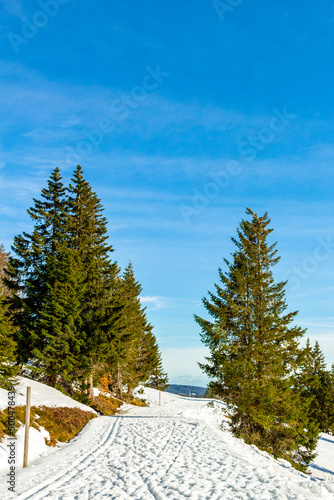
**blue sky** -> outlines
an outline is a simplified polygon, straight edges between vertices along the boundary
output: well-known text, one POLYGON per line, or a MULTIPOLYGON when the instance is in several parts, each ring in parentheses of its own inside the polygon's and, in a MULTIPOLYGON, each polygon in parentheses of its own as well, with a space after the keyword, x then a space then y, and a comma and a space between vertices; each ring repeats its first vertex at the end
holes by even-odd
POLYGON ((1 2, 0 107, 0 240, 9 251, 13 236, 32 227, 26 211, 45 185, 51 170, 58 164, 67 183, 77 163, 83 166, 86 176, 105 206, 115 257, 124 268, 130 258, 143 288, 143 299, 161 347, 165 365, 172 381, 205 383, 197 363, 206 355, 192 314, 204 314, 200 301, 217 279, 217 268, 233 249, 231 240, 247 206, 260 213, 269 211, 281 260, 275 271, 277 279, 289 279, 287 299, 290 310, 299 310, 298 323, 307 328, 311 341, 318 339, 329 363, 334 362, 333 262, 334 254, 333 195, 333 118, 334 102, 332 57, 334 46, 334 9, 331 2, 314 3, 279 1, 229 1, 107 2, 68 0, 15 0, 1 2))

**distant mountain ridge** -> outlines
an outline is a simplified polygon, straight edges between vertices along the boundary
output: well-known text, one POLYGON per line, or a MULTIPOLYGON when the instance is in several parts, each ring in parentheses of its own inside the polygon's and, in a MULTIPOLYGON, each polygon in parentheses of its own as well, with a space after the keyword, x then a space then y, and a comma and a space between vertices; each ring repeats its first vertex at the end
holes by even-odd
POLYGON ((171 384, 166 391, 167 392, 179 395, 189 396, 190 395, 193 397, 203 397, 206 391, 206 388, 201 387, 197 386, 185 385, 181 385, 171 384))

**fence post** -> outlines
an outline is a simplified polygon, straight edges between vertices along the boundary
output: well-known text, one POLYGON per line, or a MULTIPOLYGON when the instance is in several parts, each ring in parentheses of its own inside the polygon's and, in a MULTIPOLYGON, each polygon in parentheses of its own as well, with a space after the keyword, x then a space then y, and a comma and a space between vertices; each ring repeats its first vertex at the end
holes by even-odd
POLYGON ((28 463, 28 455, 29 437, 30 417, 31 395, 31 388, 29 385, 27 388, 26 403, 25 424, 25 431, 24 448, 23 467, 27 467, 28 463))
POLYGON ((159 391, 159 407, 161 404, 161 391, 159 391))

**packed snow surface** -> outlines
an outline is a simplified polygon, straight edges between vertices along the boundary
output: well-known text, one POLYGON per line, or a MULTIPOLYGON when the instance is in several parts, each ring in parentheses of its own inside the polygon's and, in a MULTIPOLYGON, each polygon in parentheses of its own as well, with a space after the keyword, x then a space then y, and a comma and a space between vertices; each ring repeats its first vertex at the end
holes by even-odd
MULTIPOLYGON (((26 406, 26 398, 27 386, 31 386, 31 406, 66 407, 71 408, 75 407, 85 411, 96 412, 89 407, 76 401, 53 388, 33 380, 21 377, 18 377, 19 382, 16 393, 15 402, 16 406, 26 406)), ((31 427, 29 433, 29 463, 40 457, 48 454, 54 452, 57 448, 46 446, 45 439, 49 440, 51 435, 42 427, 38 429, 31 427)), ((22 467, 23 461, 24 435, 26 433, 23 425, 18 430, 16 436, 16 459, 18 467, 22 467)), ((0 444, 0 475, 8 471, 8 459, 7 461, 8 450, 7 446, 9 438, 5 438, 0 444)), ((8 405, 8 392, 0 388, 0 410, 4 410, 8 405)), ((0 480, 0 494, 3 487, 0 480)), ((59 443, 58 447, 64 445, 59 443)))
MULTIPOLYGON (((16 389, 16 406, 24 406, 26 403, 26 390, 27 386, 31 386, 31 406, 37 406, 60 407, 79 408, 85 411, 95 411, 89 407, 81 403, 76 401, 53 388, 36 381, 22 377, 18 377, 19 384, 16 389)), ((8 398, 7 391, 0 389, 0 410, 5 409, 8 405, 8 398)))
MULTIPOLYGON (((1 499, 17 498, 21 500, 54 499, 115 499, 120 500, 133 499, 140 500, 189 499, 226 500, 230 499, 261 500, 294 500, 323 499, 334 500, 334 468, 333 437, 323 435, 323 464, 317 461, 312 469, 319 477, 308 476, 296 471, 283 461, 278 462, 267 454, 234 438, 228 430, 222 432, 219 427, 227 409, 222 403, 212 402, 208 407, 208 400, 189 399, 162 392, 159 406, 159 392, 152 389, 145 389, 144 398, 149 401, 150 406, 141 408, 124 405, 123 413, 119 416, 92 419, 76 438, 59 450, 30 464, 28 468, 19 471, 15 495, 10 493, 1 485, 1 499)), ((5 486, 5 476, 1 476, 0 484, 5 486)))

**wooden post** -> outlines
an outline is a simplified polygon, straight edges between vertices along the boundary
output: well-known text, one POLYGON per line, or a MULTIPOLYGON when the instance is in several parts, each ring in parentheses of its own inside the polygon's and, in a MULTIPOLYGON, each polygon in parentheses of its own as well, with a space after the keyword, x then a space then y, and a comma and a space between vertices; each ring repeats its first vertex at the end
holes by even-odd
POLYGON ((25 431, 24 448, 23 467, 27 467, 28 463, 28 453, 29 437, 30 417, 31 395, 31 386, 27 387, 26 405, 25 422, 25 431))
POLYGON ((161 393, 159 390, 159 407, 161 404, 161 393))

